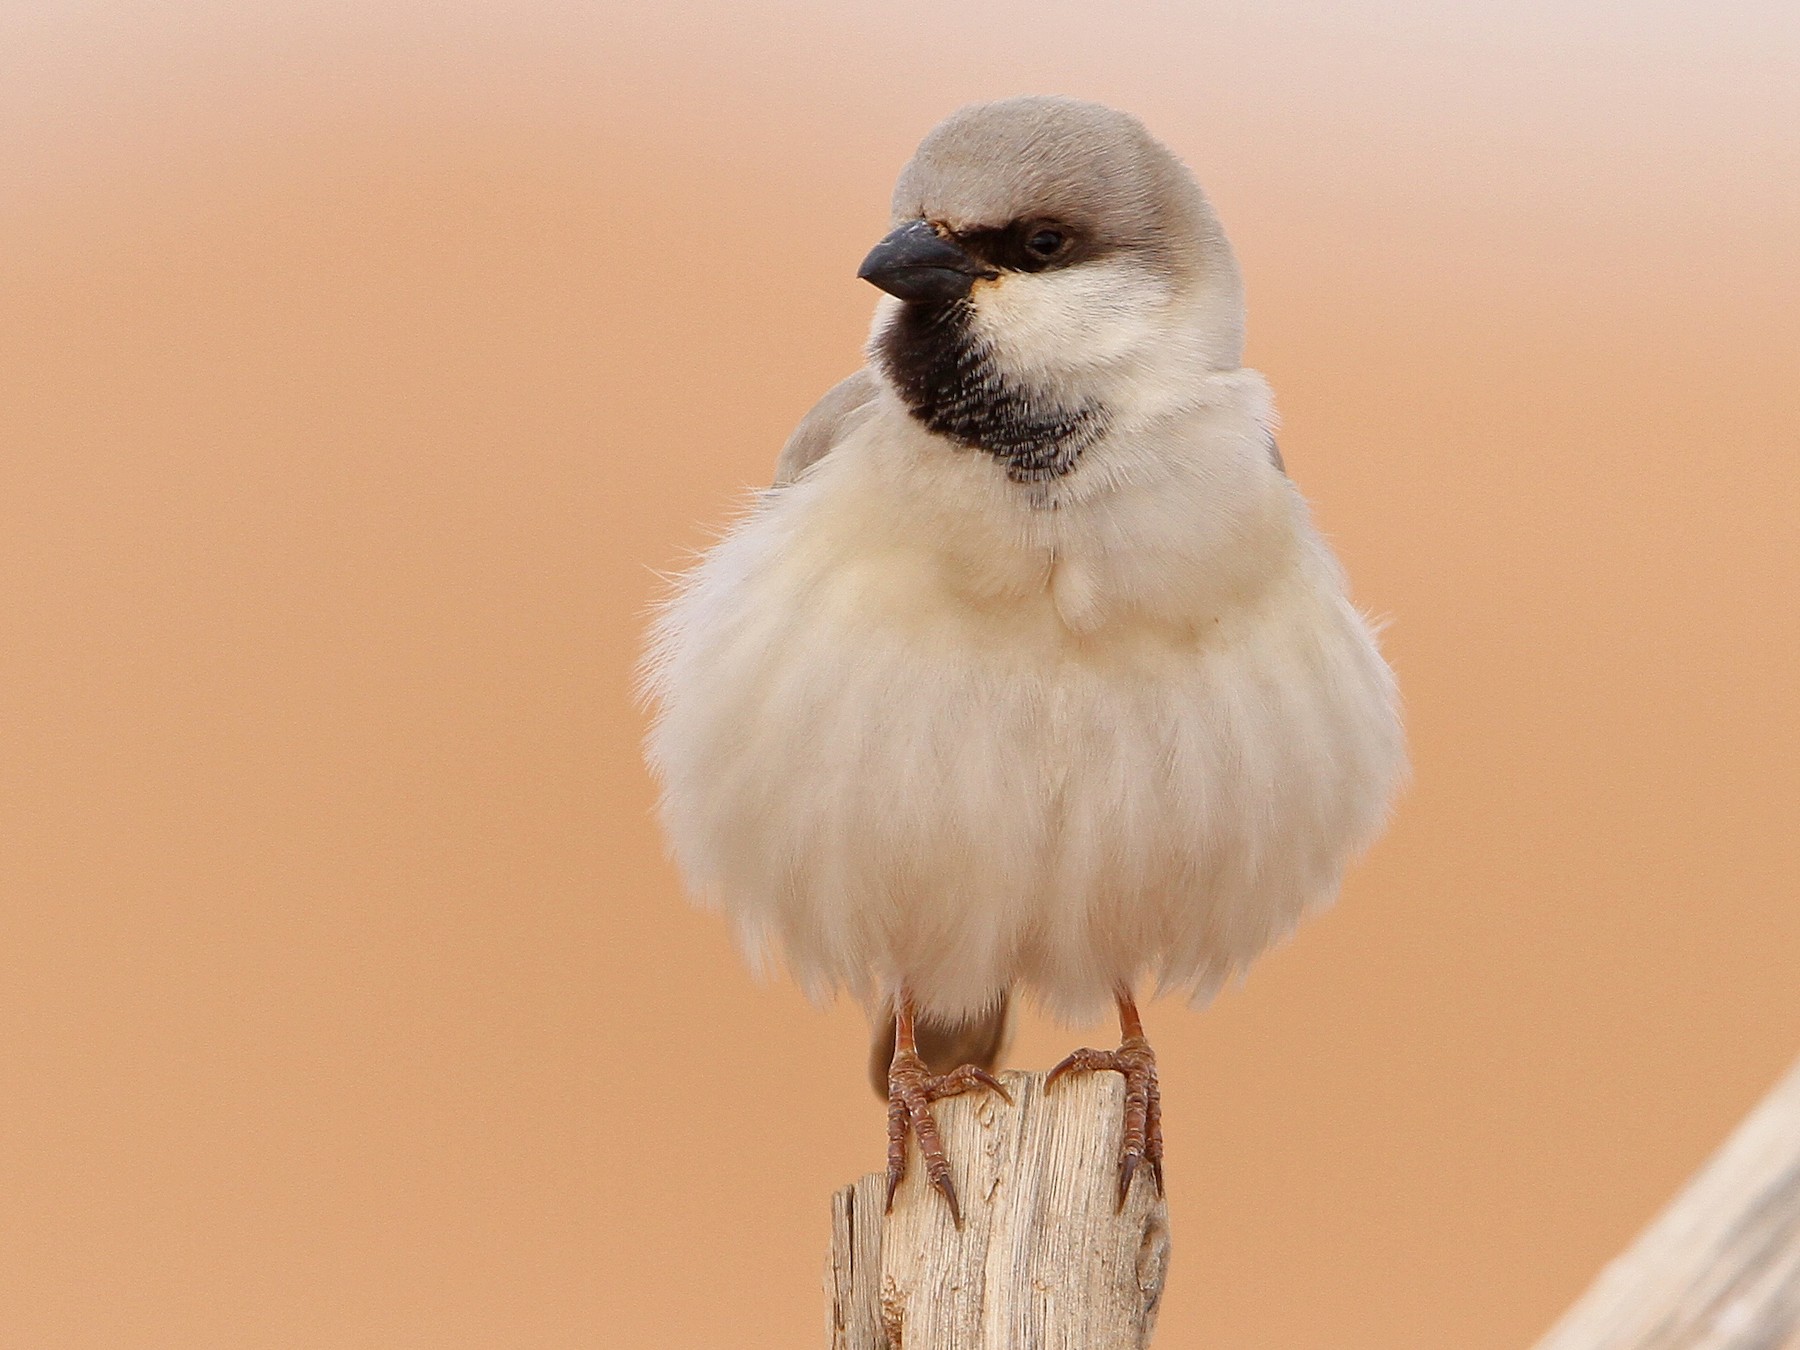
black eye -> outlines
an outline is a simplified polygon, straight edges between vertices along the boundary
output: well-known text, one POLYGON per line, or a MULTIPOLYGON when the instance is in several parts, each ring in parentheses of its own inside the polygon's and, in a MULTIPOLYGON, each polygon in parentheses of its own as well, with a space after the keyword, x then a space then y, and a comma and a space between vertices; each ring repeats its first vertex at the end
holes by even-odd
POLYGON ((1047 258, 1055 254, 1064 244, 1065 236, 1061 231, 1054 229, 1040 229, 1033 233, 1027 241, 1027 248, 1036 255, 1047 258))

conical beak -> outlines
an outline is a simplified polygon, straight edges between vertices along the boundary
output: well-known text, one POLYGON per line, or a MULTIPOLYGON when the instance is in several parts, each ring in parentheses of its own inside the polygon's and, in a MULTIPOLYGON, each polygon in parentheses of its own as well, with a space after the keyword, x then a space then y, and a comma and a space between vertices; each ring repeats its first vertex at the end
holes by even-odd
POLYGON ((856 275, 906 302, 944 303, 965 297, 977 279, 991 279, 998 274, 973 258, 953 239, 944 237, 924 219, 908 221, 891 232, 870 251, 856 275))

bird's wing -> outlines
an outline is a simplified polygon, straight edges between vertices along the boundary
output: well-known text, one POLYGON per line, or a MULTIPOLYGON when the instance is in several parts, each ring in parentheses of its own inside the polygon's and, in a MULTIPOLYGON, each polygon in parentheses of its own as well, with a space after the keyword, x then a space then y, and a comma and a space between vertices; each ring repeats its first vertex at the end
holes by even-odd
POLYGON ((804 417, 787 440, 777 460, 774 484, 780 486, 793 482, 802 472, 829 452, 876 395, 873 374, 865 367, 833 386, 804 417))
POLYGON ((1285 474, 1285 464, 1275 437, 1271 434, 1268 438, 1268 448, 1271 461, 1276 468, 1285 474))

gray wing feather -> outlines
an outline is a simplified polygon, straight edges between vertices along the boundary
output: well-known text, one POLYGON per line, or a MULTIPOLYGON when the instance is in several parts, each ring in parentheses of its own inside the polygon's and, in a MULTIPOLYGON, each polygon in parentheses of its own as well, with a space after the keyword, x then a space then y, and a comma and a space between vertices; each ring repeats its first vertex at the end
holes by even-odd
POLYGON ((841 381, 825 394, 804 417, 790 436, 779 455, 773 484, 779 487, 795 481, 802 472, 829 452, 874 398, 876 390, 873 374, 865 367, 841 381))

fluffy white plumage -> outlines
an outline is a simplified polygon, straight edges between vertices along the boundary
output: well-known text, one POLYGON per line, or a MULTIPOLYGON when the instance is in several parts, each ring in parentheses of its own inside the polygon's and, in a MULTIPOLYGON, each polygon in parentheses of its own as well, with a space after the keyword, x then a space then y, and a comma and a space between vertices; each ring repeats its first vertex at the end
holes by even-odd
MULTIPOLYGON (((1017 987, 1065 1018, 1089 1018, 1142 977, 1204 997, 1336 892, 1345 863, 1377 833, 1405 764, 1393 680, 1297 490, 1270 458, 1271 401, 1261 376, 1236 366, 1242 315, 1234 264, 1214 223, 1193 260, 1142 266, 1129 248, 1089 265, 1002 277, 976 286, 972 331, 1002 377, 1042 394, 1103 401, 1111 421, 1074 470, 1045 482, 1016 482, 989 456, 931 431, 882 375, 835 417, 825 452, 792 482, 770 489, 688 575, 656 619, 645 681, 658 710, 648 746, 675 855, 693 891, 732 916, 747 952, 777 959, 816 997, 844 988, 870 1002, 909 987, 923 1014, 945 1020, 974 1016, 1017 987)), ((897 218, 918 212, 957 228, 956 202, 896 201, 897 218)), ((1212 222, 1196 189, 1176 217, 1212 222)), ((884 300, 874 326, 878 340, 900 306, 884 300)), ((969 212, 1021 214, 1017 204, 976 203, 969 212)), ((916 171, 903 192, 931 191, 916 171)), ((1048 118, 1088 107, 1054 102, 1048 118)))

